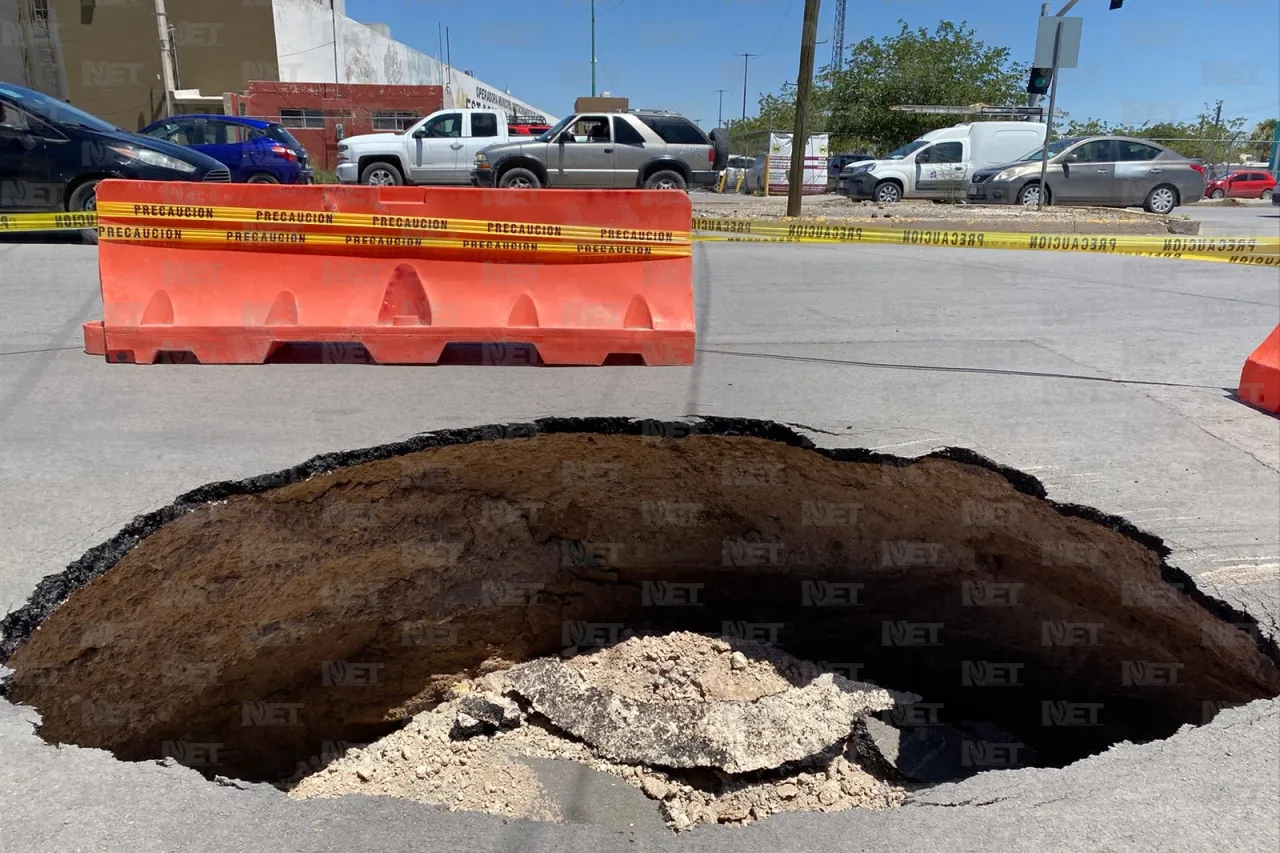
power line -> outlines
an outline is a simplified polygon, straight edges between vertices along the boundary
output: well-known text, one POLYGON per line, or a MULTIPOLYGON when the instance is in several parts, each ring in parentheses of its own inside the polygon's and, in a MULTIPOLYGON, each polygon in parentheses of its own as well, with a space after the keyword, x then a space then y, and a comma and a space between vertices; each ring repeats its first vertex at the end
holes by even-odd
POLYGON ((779 35, 787 19, 794 4, 794 0, 789 0, 788 5, 774 35, 766 49, 759 56, 766 55, 776 42, 779 35))

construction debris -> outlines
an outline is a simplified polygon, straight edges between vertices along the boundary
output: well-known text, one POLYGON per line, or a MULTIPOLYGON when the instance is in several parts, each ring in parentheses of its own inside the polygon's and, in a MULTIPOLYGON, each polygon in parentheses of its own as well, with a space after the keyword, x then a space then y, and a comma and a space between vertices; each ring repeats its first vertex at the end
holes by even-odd
POLYGON ((407 727, 363 748, 354 749, 316 773, 294 781, 290 796, 305 798, 359 793, 400 797, 450 808, 553 821, 564 820, 563 798, 544 788, 529 763, 534 759, 567 759, 622 778, 653 800, 670 827, 679 831, 701 823, 745 824, 781 811, 836 811, 855 807, 883 809, 901 804, 905 791, 868 771, 851 738, 864 716, 913 699, 825 672, 770 647, 732 646, 727 641, 686 632, 630 639, 610 648, 577 655, 568 660, 541 658, 456 685, 445 702, 416 716, 407 727))

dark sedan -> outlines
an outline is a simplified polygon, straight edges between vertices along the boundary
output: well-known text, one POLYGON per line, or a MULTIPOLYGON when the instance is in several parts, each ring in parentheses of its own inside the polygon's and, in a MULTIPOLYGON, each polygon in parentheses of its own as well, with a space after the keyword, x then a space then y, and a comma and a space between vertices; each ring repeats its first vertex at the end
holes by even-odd
POLYGON ((229 170, 215 159, 190 149, 120 129, 68 104, 32 90, 0 82, 0 212, 54 212, 95 210, 95 187, 102 179, 113 178, 175 181, 201 181, 230 182, 229 170))

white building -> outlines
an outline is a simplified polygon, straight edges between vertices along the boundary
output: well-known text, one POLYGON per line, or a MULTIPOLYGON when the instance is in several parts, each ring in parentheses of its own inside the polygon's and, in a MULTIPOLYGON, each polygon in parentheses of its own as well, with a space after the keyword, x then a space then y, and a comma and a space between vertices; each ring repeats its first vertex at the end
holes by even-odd
POLYGON ((437 85, 444 86, 444 107, 496 107, 524 115, 541 115, 553 123, 557 117, 509 94, 502 88, 488 84, 441 61, 393 39, 388 25, 359 23, 345 15, 345 0, 271 0, 276 40, 278 79, 282 82, 353 83, 395 85, 437 85))

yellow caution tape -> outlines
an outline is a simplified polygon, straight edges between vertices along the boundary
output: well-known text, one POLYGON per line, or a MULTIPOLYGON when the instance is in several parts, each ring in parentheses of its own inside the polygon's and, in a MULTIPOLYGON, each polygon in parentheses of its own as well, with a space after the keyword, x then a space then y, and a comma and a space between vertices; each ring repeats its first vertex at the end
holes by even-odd
POLYGON ((92 211, 82 213, 48 213, 26 214, 0 214, 0 232, 9 231, 40 231, 92 229, 97 226, 96 215, 92 211))
POLYGON ((774 242, 832 244, 844 243, 1085 252, 1193 260, 1217 260, 1241 265, 1280 266, 1280 237, 1222 237, 1047 234, 936 229, 880 228, 813 220, 764 220, 694 217, 693 228, 698 233, 609 227, 281 209, 103 202, 96 213, 0 214, 0 232, 93 229, 99 220, 167 220, 213 224, 348 227, 422 235, 453 233, 483 235, 484 239, 459 239, 436 236, 383 236, 334 232, 261 230, 257 228, 195 229, 184 226, 103 225, 99 230, 103 239, 137 241, 184 241, 251 244, 259 243, 440 248, 470 250, 673 257, 689 256, 693 242, 774 242))
POLYGON ((103 219, 190 220, 259 224, 349 227, 431 233, 473 233, 496 237, 559 239, 578 242, 605 242, 680 245, 688 245, 691 241, 690 232, 577 225, 462 219, 405 215, 346 213, 281 209, 103 202, 98 204, 98 213, 103 219))
POLYGON ((435 238, 418 236, 233 229, 197 229, 175 226, 120 225, 105 224, 98 229, 101 240, 116 242, 183 242, 242 245, 301 245, 455 249, 467 251, 497 251, 548 254, 642 256, 651 257, 688 257, 693 252, 690 246, 673 245, 669 246, 632 244, 578 243, 508 239, 475 239, 435 238))
MULTIPOLYGON (((872 228, 859 225, 797 220, 783 222, 739 219, 695 218, 692 223, 695 231, 720 232, 789 242, 810 243, 863 243, 1026 250, 1073 251, 1097 253, 1152 253, 1181 255, 1271 256, 1280 255, 1280 237, 1183 237, 1177 236, 1048 234, 934 229, 872 228)), ((713 240, 721 238, 699 235, 697 240, 713 240)))

